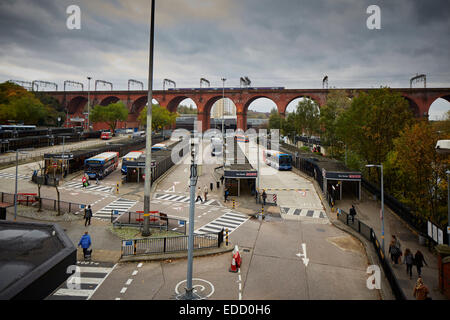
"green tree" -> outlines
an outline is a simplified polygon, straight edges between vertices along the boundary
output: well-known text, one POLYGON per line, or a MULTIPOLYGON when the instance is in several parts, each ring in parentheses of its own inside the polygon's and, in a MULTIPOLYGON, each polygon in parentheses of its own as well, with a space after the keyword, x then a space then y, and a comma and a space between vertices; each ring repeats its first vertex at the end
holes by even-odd
POLYGON ((447 217, 446 202, 447 181, 445 171, 449 164, 448 158, 437 153, 434 148, 438 139, 438 135, 430 124, 425 121, 419 121, 405 128, 400 134, 398 138, 394 139, 394 148, 388 155, 386 163, 387 185, 388 190, 399 200, 417 211, 424 220, 429 218, 438 224, 443 225, 447 217))
POLYGON ((324 145, 329 146, 331 156, 334 157, 337 153, 342 154, 344 153, 342 144, 338 138, 337 131, 337 125, 339 117, 348 109, 350 109, 351 101, 344 90, 336 90, 329 93, 327 97, 327 101, 325 105, 321 107, 320 111, 321 141, 324 145))
MULTIPOLYGON (((162 129, 167 126, 174 124, 178 115, 177 113, 171 112, 164 108, 159 105, 152 105, 152 131, 158 131, 162 129)), ((147 117, 147 105, 141 112, 138 119, 142 125, 146 125, 147 117)))
POLYGON ((379 164, 384 162, 388 152, 393 149, 393 140, 398 137, 403 128, 413 121, 413 115, 410 110, 408 102, 398 93, 394 92, 388 88, 382 88, 365 93, 362 93, 353 99, 350 108, 341 114, 336 122, 336 132, 338 139, 346 143, 349 148, 360 156, 367 163, 379 164))
POLYGON ((106 106, 97 105, 92 108, 90 114, 90 120, 94 123, 98 123, 103 122, 107 123, 113 134, 114 134, 118 121, 126 121, 128 117, 128 110, 122 101, 118 101, 120 102, 110 104, 106 106))
POLYGON ((299 101, 295 112, 295 116, 291 119, 295 121, 294 127, 295 126, 297 134, 301 135, 305 134, 309 136, 313 135, 319 132, 320 125, 319 121, 320 117, 319 111, 319 107, 315 101, 308 99, 304 99, 299 101))

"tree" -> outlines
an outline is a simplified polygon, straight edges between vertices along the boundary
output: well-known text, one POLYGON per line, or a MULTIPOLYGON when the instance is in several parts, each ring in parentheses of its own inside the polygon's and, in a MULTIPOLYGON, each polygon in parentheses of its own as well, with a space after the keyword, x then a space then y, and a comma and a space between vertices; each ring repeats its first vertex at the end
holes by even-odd
POLYGON ((362 93, 353 99, 350 108, 343 112, 336 122, 336 131, 338 139, 346 143, 349 148, 360 156, 366 163, 377 164, 384 162, 389 151, 393 150, 393 140, 398 137, 403 128, 413 121, 413 115, 409 108, 408 102, 398 93, 393 92, 388 88, 382 88, 365 93, 362 93))
MULTIPOLYGON (((164 108, 158 105, 152 105, 152 131, 158 131, 162 129, 167 126, 171 125, 175 123, 179 114, 171 112, 164 108)), ((138 119, 142 125, 146 125, 147 117, 147 105, 141 112, 138 119)))
POLYGON ((419 121, 411 125, 406 127, 394 141, 394 148, 389 154, 386 163, 386 172, 389 178, 387 186, 388 190, 398 199, 412 208, 416 209, 424 219, 431 219, 438 224, 442 224, 447 217, 446 206, 446 198, 447 184, 445 170, 449 164, 449 160, 435 151, 435 146, 438 139, 438 135, 430 124, 425 121, 419 121))
POLYGON ((48 116, 49 109, 36 98, 33 93, 29 92, 22 87, 12 83, 8 82, 0 84, 0 121, 4 123, 10 120, 18 122, 22 122, 25 124, 38 124, 40 125, 45 124, 46 117, 48 116))
POLYGON ((308 99, 304 99, 299 101, 295 113, 295 117, 291 117, 295 122, 295 127, 298 135, 302 135, 304 132, 308 137, 319 132, 319 106, 312 100, 308 99))
POLYGON ((117 121, 126 121, 128 117, 128 110, 122 101, 118 101, 120 102, 110 104, 106 106, 96 105, 91 111, 90 115, 90 119, 93 123, 106 122, 114 135, 117 124, 117 121))
POLYGON ((321 141, 324 145, 330 146, 330 153, 332 157, 335 156, 336 152, 342 151, 342 145, 339 143, 340 141, 337 134, 337 125, 339 117, 348 109, 350 108, 351 102, 345 91, 341 90, 337 90, 335 91, 331 91, 327 96, 327 101, 325 105, 321 107, 320 111, 321 141))

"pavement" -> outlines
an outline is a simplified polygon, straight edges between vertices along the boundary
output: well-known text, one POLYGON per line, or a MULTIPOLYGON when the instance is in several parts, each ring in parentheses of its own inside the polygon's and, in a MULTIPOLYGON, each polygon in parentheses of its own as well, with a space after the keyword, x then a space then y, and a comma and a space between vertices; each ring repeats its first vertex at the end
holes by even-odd
MULTIPOLYGON (((387 206, 385 206, 385 248, 386 256, 393 269, 399 284, 408 300, 414 300, 413 291, 418 276, 415 266, 413 266, 413 275, 411 280, 406 272, 406 265, 402 263, 397 265, 390 262, 388 250, 392 234, 400 240, 402 252, 408 247, 414 254, 418 249, 422 252, 428 265, 422 268, 422 277, 430 292, 429 296, 434 300, 448 300, 439 290, 438 283, 438 260, 436 255, 425 246, 419 244, 418 234, 413 230, 387 206)), ((381 239, 381 228, 380 211, 381 205, 379 201, 374 200, 373 196, 363 190, 362 194, 361 201, 353 200, 346 200, 336 201, 336 207, 348 212, 351 205, 354 205, 357 213, 356 218, 371 227, 375 232, 378 239, 381 239)), ((346 229, 352 229, 344 225, 346 229)))

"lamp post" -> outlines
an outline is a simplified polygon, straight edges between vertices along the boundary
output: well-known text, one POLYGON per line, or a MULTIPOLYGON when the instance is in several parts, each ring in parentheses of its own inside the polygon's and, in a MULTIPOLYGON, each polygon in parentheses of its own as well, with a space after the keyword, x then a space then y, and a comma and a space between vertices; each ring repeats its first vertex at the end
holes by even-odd
POLYGON ((151 159, 152 137, 152 104, 153 66, 154 37, 155 4, 155 0, 152 0, 151 5, 150 39, 149 52, 149 63, 148 86, 147 119, 146 146, 145 157, 145 168, 144 191, 144 224, 142 234, 145 237, 150 235, 149 216, 150 212, 150 192, 152 175, 151 172, 151 159))
MULTIPOLYGON (((449 228, 450 226, 450 179, 449 174, 450 176, 450 172, 448 169, 446 172, 447 176, 448 192, 448 201, 447 205, 448 207, 448 222, 447 224, 449 228)), ((448 234, 448 243, 450 247, 450 234, 448 234)))
POLYGON ((385 244, 384 223, 384 196, 383 177, 383 166, 382 164, 380 165, 379 165, 370 164, 365 166, 369 168, 372 167, 377 167, 381 168, 381 212, 382 230, 381 228, 382 247, 383 255, 385 252, 385 247, 384 242, 385 244))
POLYGON ((90 81, 92 78, 88 76, 87 78, 88 80, 88 117, 87 126, 88 132, 90 128, 90 81))

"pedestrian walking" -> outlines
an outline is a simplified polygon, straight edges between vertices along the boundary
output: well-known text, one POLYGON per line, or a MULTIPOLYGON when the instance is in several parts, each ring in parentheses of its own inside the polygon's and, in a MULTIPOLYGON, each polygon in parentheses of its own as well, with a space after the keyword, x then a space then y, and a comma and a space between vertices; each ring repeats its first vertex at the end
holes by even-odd
POLYGON ((91 223, 91 218, 93 214, 92 215, 92 210, 90 205, 88 205, 88 206, 85 210, 85 216, 84 214, 85 222, 85 226, 90 225, 91 223))
POLYGON ((201 196, 201 189, 199 186, 198 188, 196 201, 194 202, 196 202, 200 199, 201 202, 203 202, 203 200, 201 196))
POLYGON ((417 251, 414 257, 414 264, 416 265, 417 271, 419 278, 421 275, 421 270, 424 264, 428 266, 421 251, 417 250, 417 251))
POLYGON ((404 258, 404 262, 406 265, 406 272, 408 276, 408 273, 411 280, 412 278, 412 269, 414 261, 414 257, 412 253, 409 248, 407 248, 405 249, 404 258))
POLYGON ((227 199, 229 195, 229 191, 227 187, 224 192, 224 201, 227 202, 227 199))
POLYGON ((429 290, 425 285, 421 276, 419 276, 415 287, 413 291, 413 294, 417 301, 418 300, 431 300, 431 299, 429 296, 428 298, 429 290))
POLYGON ((266 205, 266 201, 267 195, 265 191, 265 189, 263 189, 262 197, 263 199, 263 205, 265 206, 266 205))
POLYGON ((96 176, 96 185, 98 185, 99 181, 99 179, 97 175, 96 176))
POLYGON ((397 264, 399 263, 399 259, 401 258, 402 254, 401 248, 401 244, 398 238, 394 235, 392 235, 392 240, 394 247, 394 263, 397 264))
POLYGON ((206 184, 204 187, 204 191, 203 189, 204 193, 204 195, 205 201, 204 199, 205 203, 207 200, 208 188, 206 184))
POLYGON ((401 251, 400 248, 397 247, 397 243, 393 237, 389 245, 389 251, 391 259, 391 262, 395 264, 398 264, 398 260, 401 255, 401 251))
POLYGON ((91 239, 87 231, 86 231, 84 235, 81 238, 78 244, 78 248, 79 247, 81 246, 83 250, 83 254, 85 259, 91 254, 92 250, 93 249, 89 250, 89 248, 91 245, 92 244, 91 239))
POLYGON ((356 210, 353 204, 352 206, 349 210, 349 214, 351 218, 352 222, 353 224, 354 222, 354 218, 356 214, 356 210))
POLYGON ((224 182, 224 176, 222 175, 220 179, 221 181, 222 186, 224 182))
POLYGON ((87 181, 86 176, 83 176, 82 179, 82 187, 85 188, 86 188, 86 185, 87 181))

